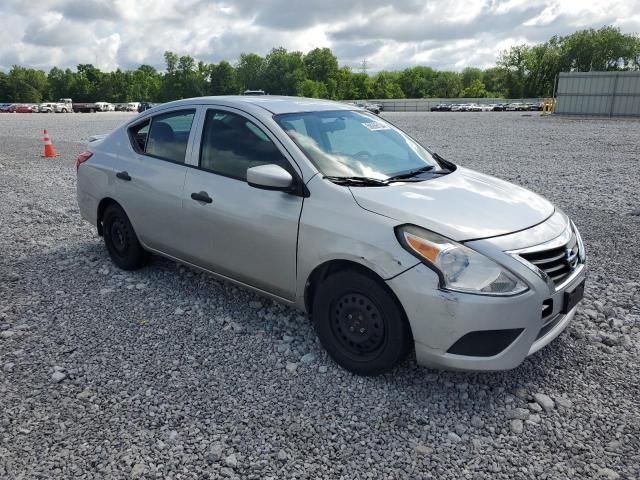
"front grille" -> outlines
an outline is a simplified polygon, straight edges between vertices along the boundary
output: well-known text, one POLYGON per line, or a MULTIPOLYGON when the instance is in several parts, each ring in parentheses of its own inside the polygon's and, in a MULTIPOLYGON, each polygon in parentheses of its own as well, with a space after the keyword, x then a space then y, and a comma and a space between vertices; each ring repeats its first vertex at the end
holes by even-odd
POLYGON ((565 245, 546 250, 522 253, 518 254, 523 258, 541 270, 552 280, 555 285, 562 283, 575 269, 579 263, 580 252, 576 234, 572 232, 571 237, 565 245))

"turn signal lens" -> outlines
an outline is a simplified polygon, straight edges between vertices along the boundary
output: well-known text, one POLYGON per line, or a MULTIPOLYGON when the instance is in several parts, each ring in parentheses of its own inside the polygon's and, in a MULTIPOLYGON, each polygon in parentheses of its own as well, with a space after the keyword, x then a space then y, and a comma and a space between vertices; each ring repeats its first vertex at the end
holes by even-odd
POLYGON ((435 263, 439 254, 441 250, 437 246, 425 242, 419 238, 414 236, 410 234, 405 234, 407 242, 413 249, 417 253, 423 257, 427 259, 433 263, 435 263))

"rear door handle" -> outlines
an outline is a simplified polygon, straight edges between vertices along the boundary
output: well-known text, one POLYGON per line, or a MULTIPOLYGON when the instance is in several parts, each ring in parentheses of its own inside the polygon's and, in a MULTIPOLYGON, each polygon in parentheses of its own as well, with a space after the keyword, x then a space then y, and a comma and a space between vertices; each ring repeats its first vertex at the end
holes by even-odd
POLYGON ((122 180, 129 181, 131 180, 131 178, 128 173, 127 171, 122 171, 117 173, 116 172, 116 177, 122 180))
POLYGON ((208 194, 207 192, 203 191, 199 192, 195 192, 191 194, 191 198, 196 201, 203 202, 208 204, 212 203, 212 199, 208 194))

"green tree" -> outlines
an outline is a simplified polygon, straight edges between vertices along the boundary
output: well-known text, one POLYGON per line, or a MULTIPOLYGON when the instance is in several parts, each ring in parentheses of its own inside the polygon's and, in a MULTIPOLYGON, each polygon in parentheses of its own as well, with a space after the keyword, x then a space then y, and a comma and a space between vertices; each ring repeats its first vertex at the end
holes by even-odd
POLYGON ((460 74, 456 72, 444 71, 438 73, 434 82, 434 96, 437 98, 451 98, 458 97, 462 89, 462 82, 460 74))
POLYGON ((4 101, 13 101, 10 80, 9 76, 5 73, 0 71, 0 99, 4 101))
POLYGON ((366 99, 373 98, 373 87, 371 78, 365 73, 352 73, 351 76, 352 80, 351 85, 351 90, 346 98, 347 99, 366 99))
POLYGON ((268 93, 338 99, 453 97, 461 95, 476 97, 485 95, 517 98, 546 96, 552 93, 557 74, 562 71, 613 70, 640 70, 640 37, 636 34, 622 34, 618 28, 608 26, 598 29, 580 30, 565 36, 553 36, 548 41, 533 45, 515 45, 500 54, 495 67, 483 71, 469 66, 460 72, 437 71, 427 66, 417 66, 394 72, 384 71, 372 76, 354 72, 348 67, 339 67, 337 58, 329 48, 316 48, 305 54, 275 47, 265 58, 253 53, 242 53, 235 67, 225 61, 209 65, 190 56, 167 51, 163 54, 167 69, 162 74, 149 65, 141 65, 138 69, 103 72, 91 64, 78 64, 76 71, 54 67, 46 74, 38 70, 15 66, 8 72, 0 72, 0 101, 31 102, 69 97, 77 101, 164 101, 209 94, 232 94, 248 89, 263 89, 268 93))
POLYGON ((301 82, 298 88, 298 94, 303 97, 314 98, 318 97, 317 82, 310 79, 306 79, 302 82, 301 82))
POLYGON ((289 52, 285 49, 281 47, 272 49, 270 53, 265 57, 265 62, 262 76, 264 85, 264 90, 270 94, 285 95, 296 95, 298 85, 305 80, 306 76, 302 52, 289 52))
POLYGON ((42 101, 48 92, 48 80, 45 72, 38 70, 26 68, 15 65, 10 71, 5 81, 9 96, 13 102, 38 103, 42 101))
POLYGON ((176 72, 176 70, 179 58, 177 54, 174 53, 169 51, 165 51, 164 53, 164 57, 168 74, 172 74, 176 72))
POLYGON ((217 65, 211 65, 210 86, 210 93, 213 95, 230 95, 239 93, 237 81, 236 72, 232 66, 226 61, 222 61, 217 65))
POLYGON ((461 77, 462 85, 464 89, 468 88, 477 80, 482 81, 482 70, 478 68, 472 67, 467 67, 462 70, 461 77))
POLYGON ((158 71, 153 67, 149 65, 142 65, 130 74, 130 87, 125 89, 126 93, 125 98, 120 97, 119 101, 159 101, 162 82, 162 78, 158 71))
POLYGON ((526 67, 525 60, 530 47, 526 45, 517 45, 502 53, 498 61, 498 66, 504 69, 504 74, 503 78, 505 93, 508 98, 519 98, 523 97, 526 72, 526 67))
POLYGON ((49 86, 48 99, 55 101, 61 98, 67 98, 71 95, 70 88, 74 81, 75 73, 69 68, 63 70, 54 66, 48 73, 48 80, 49 86))
POLYGON ((406 98, 422 98, 434 95, 434 83, 438 73, 430 67, 420 66, 415 66, 417 67, 408 68, 402 71, 398 77, 397 82, 406 98))
POLYGON ((399 75, 395 72, 386 72, 384 71, 379 73, 373 78, 372 85, 372 96, 379 99, 390 98, 404 98, 404 93, 398 83, 398 79, 399 75))
POLYGON ((468 87, 463 89, 460 96, 467 98, 481 98, 487 96, 487 91, 483 82, 479 79, 474 79, 468 87))
POLYGON ((315 81, 327 82, 328 80, 336 77, 339 68, 337 58, 329 48, 315 48, 302 57, 308 78, 315 81))
POLYGON ((242 53, 240 57, 238 64, 236 67, 236 74, 238 85, 242 91, 248 89, 253 90, 264 89, 263 81, 263 77, 262 77, 265 64, 265 59, 257 54, 251 53, 242 53))
POLYGON ((500 97, 504 95, 504 76, 505 72, 504 69, 497 67, 493 67, 487 69, 483 71, 482 81, 485 87, 488 92, 488 96, 496 97, 500 97))

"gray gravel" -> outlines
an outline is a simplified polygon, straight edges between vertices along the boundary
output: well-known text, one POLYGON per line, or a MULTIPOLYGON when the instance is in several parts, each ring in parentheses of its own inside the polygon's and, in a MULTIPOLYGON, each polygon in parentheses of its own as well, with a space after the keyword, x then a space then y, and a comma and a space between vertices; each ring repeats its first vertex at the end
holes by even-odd
POLYGON ((447 373, 418 368, 411 359, 390 374, 375 378, 358 378, 336 367, 321 348, 308 321, 296 311, 157 257, 142 271, 130 273, 115 270, 93 228, 80 221, 75 198, 74 158, 90 133, 102 133, 129 116, 115 113, 87 115, 0 115, 0 478, 244 478, 368 478, 515 479, 640 478, 640 389, 638 385, 640 330, 640 210, 639 195, 640 125, 639 121, 547 118, 511 113, 384 114, 388 118, 456 162, 526 186, 545 195, 572 216, 582 232, 588 248, 590 272, 585 301, 571 326, 559 339, 513 371, 490 374, 447 373), (41 160, 41 129, 47 127, 62 158, 41 160))

